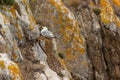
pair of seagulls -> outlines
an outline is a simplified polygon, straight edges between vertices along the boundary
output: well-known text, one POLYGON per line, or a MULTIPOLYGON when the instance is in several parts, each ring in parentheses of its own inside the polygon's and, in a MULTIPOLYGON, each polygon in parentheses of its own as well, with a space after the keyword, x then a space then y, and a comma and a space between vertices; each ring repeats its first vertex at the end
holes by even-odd
POLYGON ((56 36, 50 31, 49 31, 47 27, 42 27, 42 30, 40 32, 41 35, 47 38, 56 38, 56 36))

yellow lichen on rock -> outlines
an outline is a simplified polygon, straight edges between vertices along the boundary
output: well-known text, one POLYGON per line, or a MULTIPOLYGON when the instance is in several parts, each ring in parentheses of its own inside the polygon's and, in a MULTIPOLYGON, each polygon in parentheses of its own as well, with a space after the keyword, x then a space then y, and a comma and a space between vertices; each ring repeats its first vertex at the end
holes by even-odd
POLYGON ((112 0, 115 5, 119 7, 120 7, 120 0, 112 0))
POLYGON ((12 14, 15 19, 16 19, 16 14, 14 6, 11 6, 10 10, 9 10, 12 14))
POLYGON ((107 0, 102 0, 100 1, 101 9, 101 19, 105 24, 109 24, 113 21, 114 13, 113 9, 109 1, 107 0))
MULTIPOLYGON (((78 22, 75 18, 72 12, 65 6, 61 0, 49 0, 52 5, 56 8, 57 14, 58 12, 57 18, 53 18, 53 20, 55 23, 56 24, 57 22, 57 26, 59 23, 60 27, 59 29, 62 41, 61 44, 63 44, 64 50, 60 50, 61 48, 61 46, 58 46, 58 53, 60 52, 65 55, 65 59, 59 59, 61 64, 64 66, 67 64, 67 65, 68 70, 70 67, 68 65, 71 65, 68 63, 74 62, 78 60, 79 60, 81 54, 81 56, 84 56, 85 52, 85 46, 84 48, 85 43, 84 39, 80 34, 80 29, 78 23, 78 22)), ((83 58, 83 62, 84 61, 87 59, 83 58)), ((77 61, 74 65, 78 64, 77 61)), ((82 65, 85 67, 87 66, 82 65)))
MULTIPOLYGON (((120 21, 116 14, 114 13, 114 10, 110 2, 108 0, 102 0, 100 1, 100 6, 101 6, 101 21, 105 24, 107 25, 114 22, 118 27, 120 27, 120 21)), ((118 0, 113 0, 114 4, 116 4, 117 2, 116 1, 118 1, 118 0)), ((119 3, 119 2, 118 3, 119 3)))
POLYGON ((90 0, 90 4, 89 2, 90 7, 95 7, 95 5, 92 0, 90 0))
POLYGON ((72 36, 73 35, 73 39, 77 39, 75 38, 74 37, 78 36, 77 37, 79 38, 80 36, 77 34, 80 33, 80 29, 79 29, 77 20, 75 20, 74 16, 64 5, 61 0, 56 0, 58 1, 52 0, 50 0, 51 4, 53 4, 57 9, 59 15, 57 16, 59 16, 59 20, 58 21, 61 26, 60 30, 62 34, 64 34, 63 38, 64 36, 64 40, 68 39, 66 40, 69 42, 72 36), (75 34, 76 36, 74 36, 75 34), (74 35, 73 34, 74 33, 74 35))
POLYGON ((17 64, 9 59, 9 58, 6 53, 0 53, 0 74, 1 74, 12 79, 9 80, 23 80, 23 78, 19 68, 17 64))
POLYGON ((25 3, 23 4, 26 4, 26 0, 21 0, 25 3))
POLYGON ((57 59, 61 62, 60 63, 63 67, 67 67, 65 61, 63 59, 59 58, 57 59))
MULTIPOLYGON (((16 20, 16 11, 17 11, 14 5, 10 6, 8 9, 8 6, 2 6, 4 7, 4 11, 5 11, 10 14, 12 15, 3 15, 4 17, 4 23, 7 23, 8 19, 11 23, 12 20, 16 20), (11 18, 8 17, 11 16, 11 18)), ((23 38, 23 36, 21 32, 21 28, 20 25, 18 25, 17 21, 16 23, 12 23, 13 26, 14 24, 15 28, 16 34, 19 40, 22 40, 23 38)))
POLYGON ((23 0, 24 4, 26 4, 27 8, 28 17, 30 22, 30 29, 31 31, 35 29, 36 21, 32 14, 31 9, 30 11, 30 6, 26 0, 23 0))
POLYGON ((3 60, 1 60, 0 63, 0 68, 4 69, 5 68, 5 64, 3 60))
POLYGON ((32 0, 32 2, 35 2, 37 0, 32 0))
POLYGON ((30 14, 29 19, 31 24, 30 25, 30 29, 31 31, 35 29, 36 22, 32 14, 31 16, 30 14))
POLYGON ((12 74, 12 80, 19 80, 17 79, 22 80, 22 78, 19 68, 17 64, 13 64, 11 63, 8 67, 8 71, 9 69, 11 76, 12 74))

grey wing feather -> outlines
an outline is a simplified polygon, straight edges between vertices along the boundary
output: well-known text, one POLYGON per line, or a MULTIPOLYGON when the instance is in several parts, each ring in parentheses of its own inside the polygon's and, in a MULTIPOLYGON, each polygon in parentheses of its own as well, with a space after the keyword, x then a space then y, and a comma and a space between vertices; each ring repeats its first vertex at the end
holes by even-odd
POLYGON ((41 34, 46 37, 50 38, 54 37, 53 33, 49 31, 43 31, 41 34))

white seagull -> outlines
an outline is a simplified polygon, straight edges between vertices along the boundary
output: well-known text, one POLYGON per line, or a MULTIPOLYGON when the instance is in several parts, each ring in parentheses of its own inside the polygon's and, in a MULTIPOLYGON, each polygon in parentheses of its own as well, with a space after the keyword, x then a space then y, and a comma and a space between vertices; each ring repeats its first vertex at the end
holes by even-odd
POLYGON ((41 35, 47 38, 56 38, 54 34, 50 31, 49 31, 47 27, 42 27, 43 29, 41 31, 41 35))

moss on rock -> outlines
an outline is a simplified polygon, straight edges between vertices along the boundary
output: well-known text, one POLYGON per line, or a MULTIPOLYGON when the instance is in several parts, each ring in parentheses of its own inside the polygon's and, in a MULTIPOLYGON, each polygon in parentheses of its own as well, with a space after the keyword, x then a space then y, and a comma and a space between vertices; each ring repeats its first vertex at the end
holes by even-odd
POLYGON ((14 0, 0 0, 0 4, 2 4, 3 5, 4 4, 11 5, 16 1, 14 0))

